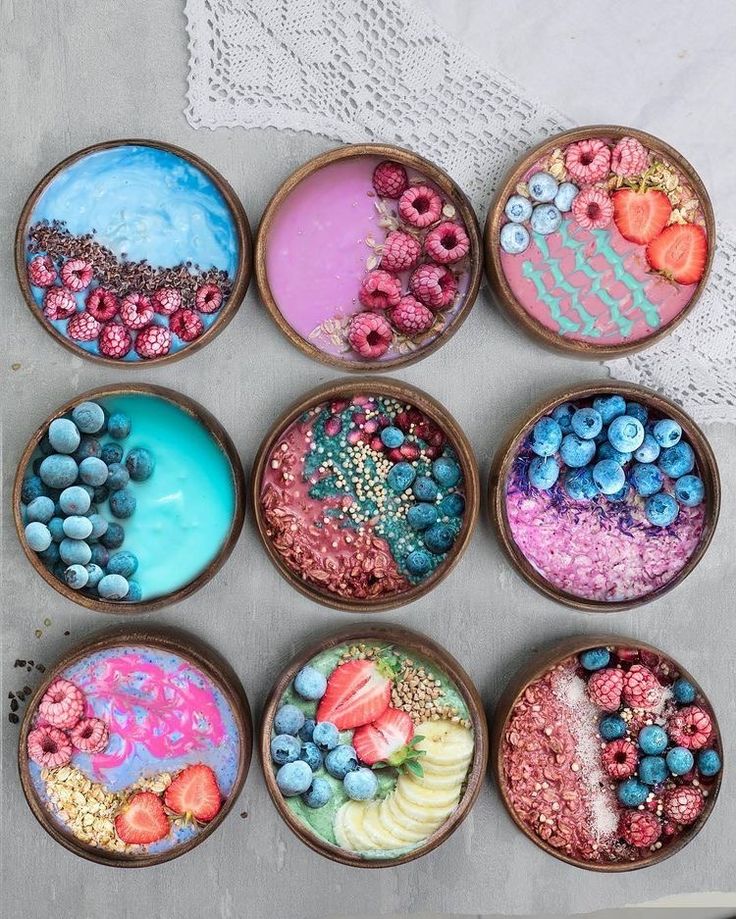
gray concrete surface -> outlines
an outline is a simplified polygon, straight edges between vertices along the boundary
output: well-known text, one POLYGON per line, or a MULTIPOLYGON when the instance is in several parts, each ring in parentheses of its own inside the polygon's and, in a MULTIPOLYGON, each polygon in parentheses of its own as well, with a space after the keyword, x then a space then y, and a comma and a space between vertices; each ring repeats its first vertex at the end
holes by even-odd
MULTIPOLYGON (((10 515, 10 486, 25 440, 53 407, 80 391, 124 375, 69 356, 32 319, 19 295, 11 262, 16 218, 35 181, 58 160, 79 147, 111 136, 164 138, 190 148, 213 163, 235 185, 254 224, 274 188, 298 164, 329 146, 322 138, 269 131, 192 131, 182 115, 187 55, 181 0, 48 0, 32 3, 4 0, 0 8, 0 59, 2 63, 0 178, 0 302, 3 314, 2 634, 3 698, 20 683, 11 665, 17 656, 51 662, 72 644, 114 621, 64 601, 33 574, 20 549, 10 515)), ((727 776, 719 805, 700 837, 680 856, 646 871, 611 877, 577 872, 536 849, 511 825, 489 780, 466 824, 440 849, 409 866, 370 872, 334 865, 309 851, 284 826, 267 796, 259 765, 254 763, 239 805, 213 838, 187 857, 146 872, 115 871, 85 863, 52 843, 40 830, 25 803, 15 773, 17 733, 2 710, 2 853, 4 914, 15 919, 151 916, 166 919, 443 913, 566 913, 614 907, 684 892, 733 890, 735 806, 731 776, 727 776)), ((545 3, 535 14, 520 0, 433 0, 425 4, 480 53, 581 121, 632 122, 667 137, 690 156, 710 186, 719 216, 734 218, 736 195, 733 179, 734 112, 715 101, 728 99, 736 20, 732 4, 708 4, 716 20, 679 1, 597 7, 574 0, 545 3)), ((572 612, 539 597, 510 570, 484 520, 457 571, 425 600, 381 618, 423 630, 448 647, 466 666, 491 708, 508 678, 534 648, 569 634, 605 629, 651 641, 675 655, 700 676, 719 714, 730 747, 736 731, 733 604, 736 430, 715 426, 707 430, 721 463, 725 496, 720 531, 699 570, 673 594, 638 611, 604 618, 572 612)), ((273 678, 304 641, 355 619, 317 606, 294 592, 268 564, 249 518, 235 552, 221 574, 201 592, 175 608, 150 616, 150 622, 180 625, 204 637, 227 655, 241 677, 257 715, 273 678)), ((438 353, 398 375, 427 389, 449 407, 472 438, 485 479, 494 448, 516 415, 548 388, 605 374, 601 367, 545 354, 504 324, 484 290, 462 331, 438 353)), ((308 388, 336 375, 297 352, 282 338, 252 291, 238 315, 217 342, 177 365, 125 375, 174 387, 202 401, 229 428, 247 468, 272 418, 308 388)))

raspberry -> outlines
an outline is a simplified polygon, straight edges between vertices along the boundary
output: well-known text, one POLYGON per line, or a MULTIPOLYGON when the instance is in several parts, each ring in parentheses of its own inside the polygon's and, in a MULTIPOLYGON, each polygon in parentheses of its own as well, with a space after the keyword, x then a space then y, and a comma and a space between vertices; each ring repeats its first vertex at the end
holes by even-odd
POLYGON ((352 348, 362 357, 370 359, 377 359, 386 352, 393 338, 391 326, 383 316, 373 313, 362 312, 355 315, 350 322, 347 337, 352 348))
POLYGON ((85 303, 87 311, 96 319, 100 322, 105 323, 112 319, 118 313, 118 302, 117 298, 113 292, 101 287, 97 287, 88 294, 85 303))
POLYGON ((124 325, 131 329, 136 330, 142 329, 152 322, 154 315, 154 311, 149 298, 144 295, 137 293, 131 293, 124 297, 121 302, 119 312, 124 325))
POLYGON ((434 315, 432 311, 408 294, 402 298, 397 306, 390 312, 389 317, 391 322, 397 330, 408 336, 418 335, 428 331, 434 323, 434 315))
POLYGON ((399 200, 398 208, 401 218, 407 223, 420 229, 428 227, 440 218, 442 210, 442 202, 440 196, 431 188, 425 184, 411 187, 404 191, 399 200))
POLYGON ((704 804, 704 799, 700 790, 694 786, 683 785, 671 789, 665 793, 663 800, 663 807, 666 817, 680 825, 688 825, 693 823, 702 811, 704 804))
POLYGON ((362 281, 359 293, 359 299, 362 305, 369 309, 385 309, 397 306, 401 298, 401 284, 398 278, 385 271, 377 270, 366 275, 362 281))
POLYGON ((636 770, 638 758, 636 746, 632 742, 625 739, 620 739, 607 743, 601 754, 603 767, 606 773, 613 778, 622 779, 632 776, 636 770))
POLYGON ((383 161, 374 169, 372 182, 374 189, 379 196, 397 200, 408 186, 408 177, 405 169, 401 164, 391 161, 383 161))
POLYGON ((43 725, 30 732, 27 741, 27 749, 30 759, 42 767, 54 769, 64 765, 70 761, 72 756, 72 746, 65 732, 52 726, 43 725))
POLYGON ((605 711, 616 712, 620 706, 624 680, 623 671, 612 668, 605 668, 594 673, 590 678, 587 685, 588 693, 593 702, 605 711))
POLYGON ((174 288, 160 288, 153 293, 151 297, 151 303, 155 311, 160 314, 170 316, 180 309, 182 304, 182 298, 180 292, 174 288))
POLYGON ((197 290, 195 296, 195 307, 198 311, 207 314, 215 313, 223 303, 223 296, 222 292, 218 286, 212 283, 201 285, 197 290))
POLYGON ((637 139, 630 137, 623 137, 614 147, 611 158, 611 171, 615 174, 622 177, 640 175, 646 171, 648 164, 648 155, 645 148, 637 139))
POLYGON ((707 712, 697 705, 692 705, 684 708, 675 713, 667 724, 667 731, 671 739, 678 745, 691 750, 696 750, 705 746, 710 738, 712 731, 712 721, 707 712))
POLYGON ((611 161, 611 152, 605 142, 599 139, 591 139, 577 142, 569 145, 565 154, 565 165, 573 181, 583 185, 591 185, 603 179, 607 176, 611 161))
POLYGON ((84 711, 85 700, 81 691, 73 682, 60 678, 53 681, 44 694, 39 705, 39 714, 44 721, 56 728, 68 729, 77 724, 84 711))
POLYGON ((388 271, 398 272, 411 269, 417 262, 421 253, 421 246, 418 240, 409 234, 401 231, 392 231, 387 236, 383 244, 383 252, 380 267, 388 271))
POLYGON ((425 239, 425 251, 432 260, 441 264, 447 264, 457 262, 468 254, 470 247, 470 240, 463 226, 451 221, 444 221, 428 233, 425 239))
POLYGON ((70 292, 64 288, 58 286, 49 288, 44 295, 43 304, 44 302, 43 313, 46 318, 53 321, 54 320, 66 319, 73 315, 76 311, 77 307, 76 301, 70 292))
POLYGON ((70 259, 64 263, 61 269, 61 279, 65 287, 74 292, 79 292, 88 287, 93 278, 93 269, 90 263, 82 259, 70 259))
POLYGON ((35 286, 40 287, 48 287, 54 283, 57 278, 57 272, 54 266, 53 260, 47 255, 40 255, 33 258, 28 264, 27 270, 30 283, 35 286))
POLYGON ((659 819, 651 812, 634 810, 625 812, 620 823, 620 834, 627 843, 637 848, 646 848, 656 843, 662 832, 662 825, 659 819))
POLYGON ((132 346, 132 339, 128 331, 121 325, 110 323, 104 326, 99 336, 99 348, 101 353, 108 357, 116 359, 121 359, 127 355, 132 346))
POLYGON ((92 754, 102 752, 108 744, 109 734, 106 724, 98 718, 84 718, 70 732, 69 737, 74 747, 80 751, 92 754))
POLYGON ((183 341, 188 342, 193 341, 201 335, 204 330, 204 325, 198 314, 192 310, 188 309, 178 309, 171 317, 169 321, 169 327, 171 331, 183 341))
POLYGON ((79 341, 91 341, 97 339, 103 325, 93 316, 87 312, 82 312, 75 315, 70 319, 67 325, 67 333, 70 338, 79 341))
POLYGON ((648 668, 640 664, 633 664, 624 677, 623 698, 626 703, 632 707, 650 711, 656 709, 660 703, 662 698, 663 688, 652 671, 648 668))
POLYGON ((137 334, 135 345, 135 349, 139 356, 145 359, 150 359, 162 356, 168 354, 171 347, 172 336, 168 328, 159 325, 151 324, 137 334))
POLYGON ((457 280, 453 272, 444 266, 427 264, 419 267, 411 275, 409 281, 409 287, 416 298, 425 305, 433 309, 441 309, 449 305, 454 299, 457 292, 457 280))

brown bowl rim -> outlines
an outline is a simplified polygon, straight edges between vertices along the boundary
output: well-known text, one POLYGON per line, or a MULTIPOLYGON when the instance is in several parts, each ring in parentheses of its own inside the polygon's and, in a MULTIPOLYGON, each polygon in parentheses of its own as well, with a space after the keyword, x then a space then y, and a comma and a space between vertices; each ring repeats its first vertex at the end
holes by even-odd
POLYGON ((21 211, 15 233, 14 254, 16 276, 25 302, 34 317, 48 334, 74 355, 99 364, 130 369, 175 362, 194 353, 214 339, 230 322, 242 304, 252 277, 253 265, 252 251, 253 245, 251 229, 244 207, 229 182, 206 161, 190 151, 164 141, 135 138, 124 138, 104 141, 87 146, 69 155, 58 163, 37 182, 21 211), (222 195, 233 217, 239 245, 238 267, 231 292, 215 321, 198 339, 175 352, 141 361, 124 361, 88 352, 74 344, 46 320, 31 293, 26 271, 26 230, 33 210, 40 196, 55 177, 65 169, 90 154, 123 146, 145 146, 171 153, 187 161, 210 179, 222 195))
POLYGON ((480 505, 480 490, 478 465, 470 442, 454 418, 444 406, 424 391, 410 384, 392 378, 367 376, 360 379, 355 377, 343 378, 322 385, 309 391, 279 416, 262 441, 253 463, 250 481, 250 497, 259 536, 270 559, 282 576, 303 595, 316 602, 334 609, 350 612, 374 613, 397 608, 423 597, 449 575, 464 553, 471 539, 478 517, 480 505), (442 426, 458 456, 463 472, 466 502, 463 528, 444 562, 426 580, 410 589, 377 601, 339 597, 326 591, 321 591, 292 572, 275 549, 266 532, 267 528, 262 513, 260 495, 262 481, 269 455, 277 439, 303 412, 321 403, 362 393, 388 396, 408 403, 422 410, 442 426))
POLYGON ((60 594, 70 601, 96 612, 128 615, 152 611, 181 601, 193 594, 214 577, 230 556, 242 530, 246 507, 246 487, 244 471, 236 447, 223 425, 203 406, 191 398, 173 389, 155 384, 130 382, 106 385, 89 390, 67 401, 50 415, 30 438, 19 460, 12 491, 13 515, 16 531, 25 555, 37 573, 60 594), (135 393, 158 397, 172 403, 199 421, 214 439, 226 457, 232 469, 235 507, 229 533, 217 555, 196 578, 171 593, 151 600, 132 603, 109 601, 87 596, 70 588, 53 575, 26 543, 21 512, 21 493, 24 476, 29 468, 33 454, 52 421, 68 413, 80 402, 122 394, 135 393))
POLYGON ((551 599, 577 610, 596 613, 609 613, 637 608, 661 597, 680 584, 698 565, 712 541, 720 513, 721 492, 719 471, 715 455, 703 431, 685 411, 666 397, 648 388, 627 382, 604 380, 577 384, 555 391, 531 407, 521 423, 515 423, 496 452, 491 469, 488 491, 488 506, 490 518, 499 541, 507 556, 521 576, 537 590, 551 599), (690 440, 706 487, 706 519, 703 534, 697 548, 676 576, 656 590, 637 598, 611 602, 587 599, 558 589, 534 569, 518 547, 511 533, 507 518, 505 496, 505 484, 521 435, 558 403, 594 397, 602 394, 622 394, 628 400, 640 401, 678 421, 690 440))
POLYGON ((18 746, 18 770, 23 793, 34 816, 42 827, 55 841, 74 854, 92 862, 110 867, 133 868, 148 867, 170 861, 187 853, 204 841, 217 829, 234 805, 242 790, 249 770, 253 749, 253 726, 249 703, 241 682, 232 667, 221 654, 197 637, 173 628, 150 627, 133 629, 116 627, 96 634, 66 653, 49 669, 29 700, 20 727, 18 746), (238 768, 232 790, 214 819, 189 840, 164 852, 148 855, 127 856, 111 853, 76 839, 57 825, 49 811, 39 800, 30 778, 27 749, 27 736, 41 697, 55 677, 77 661, 97 651, 118 646, 142 645, 174 653, 198 667, 221 690, 232 710, 241 739, 238 768))
POLYGON ((581 869, 606 873, 618 873, 636 870, 660 863, 685 847, 702 829, 714 808, 720 788, 723 774, 723 767, 709 790, 702 813, 696 824, 679 836, 677 841, 669 843, 661 849, 635 862, 595 864, 566 855, 535 835, 517 815, 509 799, 503 775, 503 735, 513 708, 526 687, 564 659, 592 647, 605 646, 632 647, 651 651, 673 663, 681 675, 692 683, 708 704, 713 720, 713 725, 720 750, 723 755, 723 743, 716 714, 708 697, 696 679, 672 657, 651 644, 624 636, 604 633, 572 636, 536 653, 509 681, 496 707, 491 728, 491 766, 493 777, 504 807, 515 824, 539 848, 558 859, 581 869))
POLYGON ((262 215, 256 235, 254 255, 256 281, 260 297, 278 328, 295 347, 310 357, 334 368, 353 373, 389 372, 415 363, 434 352, 451 338, 464 322, 476 301, 483 272, 482 238, 477 218, 468 197, 445 171, 417 153, 399 146, 383 143, 361 143, 346 145, 330 150, 307 161, 290 174, 273 194, 262 215), (270 227, 277 211, 299 183, 325 166, 344 159, 363 156, 373 156, 389 158, 423 174, 443 191, 457 208, 464 223, 471 241, 469 264, 469 284, 464 300, 450 324, 430 343, 414 351, 391 360, 351 361, 326 353, 298 334, 287 321, 279 308, 269 284, 266 257, 270 227))
POLYGON ((651 134, 635 128, 617 125, 598 124, 583 126, 560 132, 536 145, 514 164, 503 179, 488 211, 484 234, 485 268, 487 277, 495 298, 511 321, 538 343, 556 352, 592 360, 618 358, 641 351, 653 345, 669 334, 690 315, 707 285, 717 244, 715 219, 711 199, 699 174, 686 158, 666 142, 651 134), (564 337, 545 327, 531 317, 513 294, 501 265, 500 248, 496 243, 507 198, 525 172, 543 155, 556 147, 592 137, 603 136, 617 141, 625 136, 632 137, 669 159, 691 183, 698 197, 705 219, 708 242, 708 254, 704 272, 691 298, 679 314, 668 323, 645 338, 629 343, 601 346, 564 337))
POLYGON ((471 678, 449 651, 423 634, 397 625, 371 623, 346 627, 304 647, 283 670, 271 690, 264 706, 260 728, 260 756, 267 789, 279 814, 293 832, 314 851, 336 862, 353 867, 366 868, 392 867, 412 861, 432 851, 444 842, 458 827, 469 813, 479 794, 486 775, 489 751, 489 732, 483 702, 471 678), (365 859, 320 839, 301 822, 286 805, 276 782, 270 758, 270 743, 273 719, 281 697, 298 670, 319 653, 351 640, 359 640, 394 643, 427 659, 453 680, 467 704, 473 726, 475 742, 472 765, 466 781, 466 789, 455 811, 422 845, 397 858, 387 859, 365 859))

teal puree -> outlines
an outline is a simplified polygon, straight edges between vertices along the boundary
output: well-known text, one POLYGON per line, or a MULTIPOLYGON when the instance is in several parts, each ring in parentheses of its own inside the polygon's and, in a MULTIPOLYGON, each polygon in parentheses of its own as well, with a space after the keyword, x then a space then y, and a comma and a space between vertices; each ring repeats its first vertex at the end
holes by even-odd
MULTIPOLYGON (((145 447, 155 456, 155 469, 150 478, 142 482, 131 482, 129 487, 138 502, 133 516, 121 522, 125 531, 124 548, 137 555, 140 564, 134 576, 141 588, 143 601, 155 599, 179 589, 197 578, 219 553, 229 534, 235 513, 235 482, 231 464, 217 441, 199 420, 176 404, 161 397, 145 394, 132 394, 97 399, 108 413, 123 412, 131 418, 131 432, 123 443, 126 455, 134 447, 145 447)), ((111 442, 107 434, 101 443, 111 442)), ((114 520, 106 509, 105 516, 114 520)))

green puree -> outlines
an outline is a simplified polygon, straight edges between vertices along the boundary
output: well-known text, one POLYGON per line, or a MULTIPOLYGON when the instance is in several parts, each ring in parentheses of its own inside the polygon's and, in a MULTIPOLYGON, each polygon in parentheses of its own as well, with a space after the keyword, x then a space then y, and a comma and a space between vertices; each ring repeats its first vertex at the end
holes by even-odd
MULTIPOLYGON (((468 720, 470 716, 465 701, 454 683, 433 664, 423 657, 394 645, 360 639, 351 642, 320 653, 308 662, 328 678, 339 662, 344 652, 356 645, 364 644, 393 652, 402 660, 407 657, 411 658, 418 668, 423 668, 441 683, 440 688, 443 694, 443 702, 456 708, 461 718, 468 720)), ((342 781, 330 776, 322 766, 315 774, 325 778, 333 788, 333 797, 324 807, 316 809, 308 807, 299 796, 283 798, 288 808, 320 838, 333 845, 337 845, 333 828, 336 811, 349 799, 344 791, 342 781)), ((298 696, 290 685, 281 698, 280 705, 293 704, 303 711, 307 718, 314 718, 318 703, 307 701, 298 696)), ((377 798, 385 798, 394 787, 398 773, 392 768, 376 770, 379 785, 377 798)), ((398 856, 415 847, 408 846, 400 850, 388 850, 365 853, 366 858, 390 858, 398 856)), ((347 730, 340 733, 340 743, 351 743, 353 731, 347 730)))

